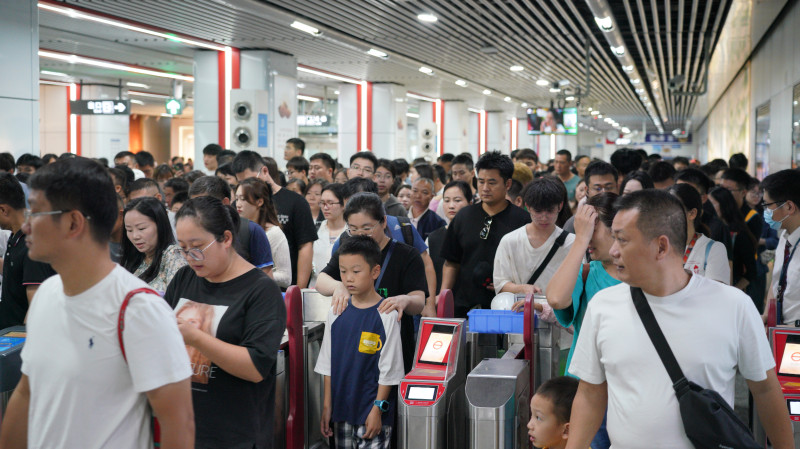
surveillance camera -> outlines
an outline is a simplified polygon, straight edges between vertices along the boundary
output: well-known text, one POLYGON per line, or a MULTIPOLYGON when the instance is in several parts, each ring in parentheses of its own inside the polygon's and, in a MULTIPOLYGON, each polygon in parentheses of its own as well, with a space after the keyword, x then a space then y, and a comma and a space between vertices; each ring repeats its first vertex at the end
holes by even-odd
POLYGON ((685 81, 685 75, 681 74, 676 75, 676 76, 669 80, 668 84, 670 92, 671 91, 675 91, 681 88, 685 81))

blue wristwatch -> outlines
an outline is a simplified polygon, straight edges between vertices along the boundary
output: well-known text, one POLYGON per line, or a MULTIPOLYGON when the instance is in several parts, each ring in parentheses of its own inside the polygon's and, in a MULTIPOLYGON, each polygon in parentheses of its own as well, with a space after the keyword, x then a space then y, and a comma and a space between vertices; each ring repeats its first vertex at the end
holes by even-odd
POLYGON ((374 405, 378 407, 381 412, 384 413, 388 411, 389 409, 389 402, 386 400, 374 400, 374 405))

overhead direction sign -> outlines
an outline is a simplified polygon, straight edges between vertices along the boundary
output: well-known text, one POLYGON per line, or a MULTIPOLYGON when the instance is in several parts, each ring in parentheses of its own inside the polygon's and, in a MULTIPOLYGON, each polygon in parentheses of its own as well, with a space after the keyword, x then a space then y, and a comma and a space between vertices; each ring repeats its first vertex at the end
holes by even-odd
POLYGON ((70 102, 70 113, 80 115, 130 115, 130 100, 75 100, 70 102))
POLYGON ((168 114, 173 115, 179 115, 182 113, 184 105, 183 101, 176 98, 168 98, 165 103, 165 107, 168 114))

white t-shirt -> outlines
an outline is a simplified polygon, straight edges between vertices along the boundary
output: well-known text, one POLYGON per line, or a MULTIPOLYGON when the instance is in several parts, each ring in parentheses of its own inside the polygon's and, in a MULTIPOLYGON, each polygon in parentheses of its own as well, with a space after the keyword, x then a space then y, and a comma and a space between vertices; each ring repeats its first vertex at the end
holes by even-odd
MULTIPOLYGON (((672 383, 634 307, 629 286, 623 283, 598 292, 589 304, 568 372, 591 384, 608 383, 608 412, 607 427, 614 449, 641 448, 646 443, 647 448, 695 448, 686 437, 672 383)), ((733 407, 735 375, 737 368, 746 379, 757 381, 766 380, 766 371, 775 367, 760 317, 750 298, 740 290, 693 274, 687 286, 675 294, 665 297, 645 296, 681 368, 688 379, 704 387, 715 390, 733 407)))
POLYGON ((695 274, 698 274, 730 286, 731 277, 727 254, 724 244, 714 241, 702 234, 701 233, 683 268, 695 274), (707 248, 711 245, 710 249, 707 248))
MULTIPOLYGON (((789 262, 787 276, 787 284, 783 299, 783 323, 792 323, 796 320, 800 320, 800 252, 798 250, 789 262)), ((775 259, 772 280, 772 289, 774 297, 778 298, 778 286, 779 280, 783 266, 785 251, 785 247, 787 240, 791 244, 790 253, 800 242, 800 227, 788 236, 786 231, 783 231, 775 251, 775 259)))
POLYGON ((273 278, 279 287, 286 288, 291 285, 292 275, 292 266, 290 256, 290 252, 287 238, 281 229, 277 226, 272 226, 266 231, 266 235, 269 242, 273 260, 273 278))
POLYGON ((313 270, 312 274, 312 278, 309 284, 310 287, 314 287, 317 277, 327 265, 332 256, 332 251, 334 243, 346 228, 345 226, 339 233, 336 233, 335 238, 331 239, 330 230, 326 219, 321 224, 317 232, 318 238, 313 243, 313 251, 312 266, 313 270))
POLYGON ((151 422, 145 392, 191 377, 189 359, 172 310, 163 299, 155 295, 137 294, 131 299, 125 315, 124 343, 128 364, 123 358, 117 334, 117 322, 122 301, 129 291, 148 285, 117 265, 104 279, 83 293, 69 297, 64 294, 60 275, 49 277, 38 289, 28 312, 26 341, 22 351, 22 372, 29 377, 30 397, 28 429, 28 448, 146 449, 152 447, 151 422))
MULTIPOLYGON (((539 248, 534 248, 528 239, 526 226, 522 227, 503 236, 497 249, 494 262, 493 277, 494 286, 496 293, 500 293, 501 289, 509 282, 520 284, 525 284, 543 261, 558 237, 562 233, 562 229, 556 226, 553 232, 539 248)), ((550 280, 566 257, 575 239, 574 234, 569 234, 564 243, 556 252, 553 257, 535 283, 546 294, 546 287, 550 280)))

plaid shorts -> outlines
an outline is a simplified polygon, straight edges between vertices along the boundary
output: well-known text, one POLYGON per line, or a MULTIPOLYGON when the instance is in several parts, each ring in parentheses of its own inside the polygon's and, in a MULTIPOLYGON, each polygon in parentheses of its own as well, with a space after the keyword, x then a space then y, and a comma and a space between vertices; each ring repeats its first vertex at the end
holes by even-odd
POLYGON ((369 440, 362 439, 366 431, 366 425, 355 426, 345 422, 336 422, 334 425, 334 435, 337 449, 389 449, 390 445, 392 426, 383 426, 381 432, 373 438, 369 440))

